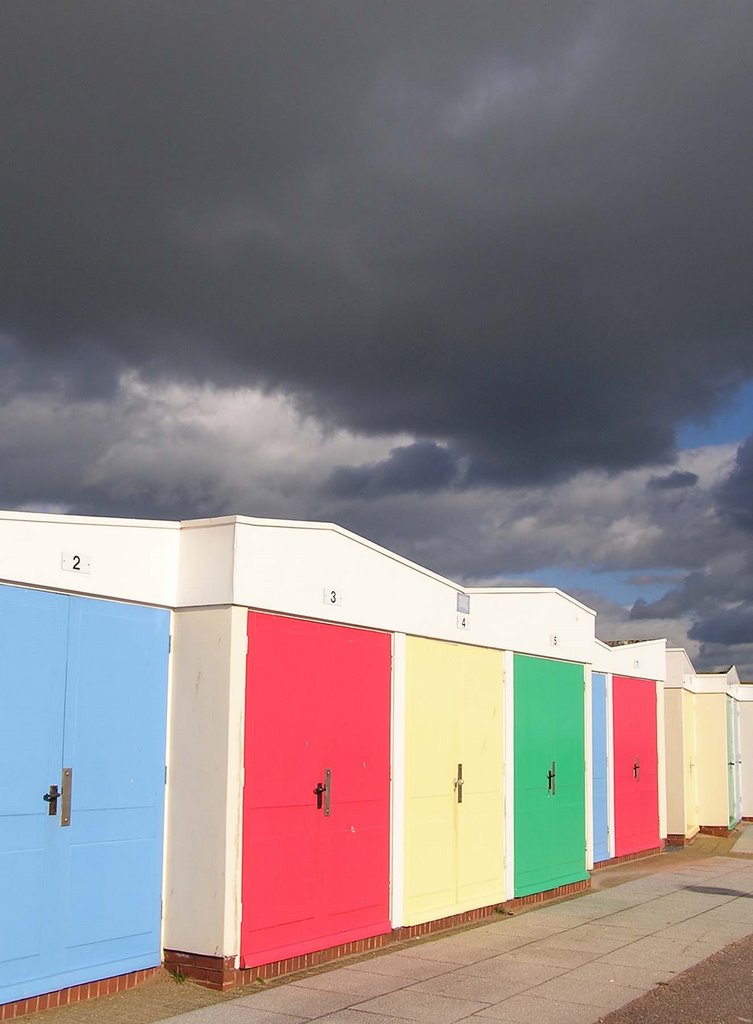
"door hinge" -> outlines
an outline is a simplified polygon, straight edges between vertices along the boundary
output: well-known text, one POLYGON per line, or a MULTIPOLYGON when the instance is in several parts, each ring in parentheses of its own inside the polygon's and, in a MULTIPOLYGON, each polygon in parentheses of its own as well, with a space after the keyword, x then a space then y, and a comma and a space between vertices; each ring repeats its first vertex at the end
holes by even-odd
POLYGON ((167 765, 165 765, 164 774, 164 784, 167 785, 168 770, 167 765))
POLYGON ((172 653, 172 635, 168 635, 168 653, 172 653))
POLYGON ((161 900, 160 903, 160 918, 162 921, 163 917, 163 900, 161 900))

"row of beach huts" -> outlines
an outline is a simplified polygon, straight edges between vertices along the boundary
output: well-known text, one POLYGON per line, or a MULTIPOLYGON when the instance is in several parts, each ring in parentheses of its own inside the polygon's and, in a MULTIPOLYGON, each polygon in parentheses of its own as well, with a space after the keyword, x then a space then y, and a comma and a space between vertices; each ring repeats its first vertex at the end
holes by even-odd
POLYGON ((691 842, 700 831, 725 836, 743 819, 753 820, 753 685, 741 682, 734 667, 720 673, 697 673, 687 654, 660 639, 609 645, 596 639, 596 613, 565 593, 547 588, 467 589, 335 525, 232 517, 161 523, 5 511, 0 521, 0 1018, 130 987, 164 966, 219 988, 272 976, 481 918, 498 908, 585 890, 594 868, 691 842))

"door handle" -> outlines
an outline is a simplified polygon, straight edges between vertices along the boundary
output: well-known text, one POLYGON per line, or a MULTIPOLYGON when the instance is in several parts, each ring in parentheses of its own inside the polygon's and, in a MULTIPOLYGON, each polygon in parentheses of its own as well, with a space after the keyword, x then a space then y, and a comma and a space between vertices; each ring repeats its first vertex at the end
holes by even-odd
POLYGON ((43 795, 43 800, 48 803, 48 816, 55 816, 57 813, 57 802, 60 796, 57 785, 51 784, 48 792, 43 795))
POLYGON ((331 810, 331 769, 325 769, 324 776, 324 782, 318 782, 313 791, 317 798, 317 809, 321 810, 323 808, 324 812, 324 816, 330 816, 331 810))
POLYGON ((548 786, 548 790, 552 796, 556 795, 556 761, 552 762, 551 770, 547 772, 548 786))
POLYGON ((640 762, 637 757, 634 762, 633 769, 633 775, 635 779, 640 779, 640 762))
POLYGON ((62 780, 61 797, 62 801, 61 812, 61 827, 65 827, 70 826, 71 822, 72 773, 72 768, 64 768, 62 774, 62 780))
POLYGON ((457 793, 457 803, 463 803, 463 787, 464 783, 463 774, 463 766, 460 762, 457 767, 457 775, 453 782, 453 786, 457 793))

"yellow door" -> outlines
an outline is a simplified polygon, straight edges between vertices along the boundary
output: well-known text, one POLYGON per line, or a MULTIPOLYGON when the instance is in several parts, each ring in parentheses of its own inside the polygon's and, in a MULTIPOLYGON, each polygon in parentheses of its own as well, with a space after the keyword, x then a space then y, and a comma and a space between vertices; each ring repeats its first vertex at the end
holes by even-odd
POLYGON ((695 695, 683 689, 682 694, 682 716, 684 751, 684 783, 685 805, 685 832, 686 838, 692 838, 699 829, 696 763, 696 755, 695 695))
POLYGON ((417 924, 504 900, 503 729, 502 717, 503 663, 500 651, 408 637, 406 644, 406 731, 404 924, 417 924))

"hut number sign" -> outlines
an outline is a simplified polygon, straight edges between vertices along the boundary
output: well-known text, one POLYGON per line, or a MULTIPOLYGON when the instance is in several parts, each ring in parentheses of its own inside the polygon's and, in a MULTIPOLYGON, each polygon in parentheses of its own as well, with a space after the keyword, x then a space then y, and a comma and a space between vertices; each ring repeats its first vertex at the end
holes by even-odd
POLYGON ((329 587, 325 586, 323 589, 323 604, 331 606, 342 606, 342 591, 337 587, 329 587))
POLYGON ((90 573, 90 561, 89 556, 78 552, 68 552, 64 551, 61 555, 61 567, 63 570, 82 573, 90 573))

